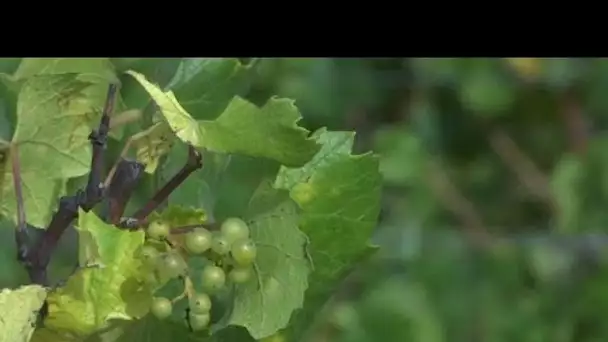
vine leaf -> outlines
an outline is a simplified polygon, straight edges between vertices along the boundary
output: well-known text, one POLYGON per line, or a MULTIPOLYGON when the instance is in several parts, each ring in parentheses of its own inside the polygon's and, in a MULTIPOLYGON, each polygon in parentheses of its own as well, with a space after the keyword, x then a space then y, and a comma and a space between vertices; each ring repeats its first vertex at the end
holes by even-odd
MULTIPOLYGON (((52 211, 56 206, 57 198, 64 193, 66 179, 85 175, 89 170, 91 149, 87 138, 90 131, 88 118, 84 115, 73 115, 72 106, 82 96, 82 91, 88 87, 89 83, 78 81, 76 73, 63 75, 46 75, 33 77, 24 81, 17 96, 16 108, 17 120, 10 144, 17 148, 10 151, 18 151, 19 155, 22 183, 24 187, 24 203, 29 223, 35 226, 45 226, 48 222, 52 211)), ((7 156, 4 171, 4 178, 0 206, 0 213, 16 221, 16 201, 13 187, 10 163, 11 157, 7 156)))
POLYGON ((252 279, 247 283, 237 286, 233 310, 228 321, 228 325, 238 325, 246 327, 253 338, 260 339, 271 335, 288 324, 293 311, 301 307, 308 284, 309 265, 304 254, 304 245, 307 239, 298 228, 298 218, 295 204, 289 198, 288 194, 284 191, 273 189, 269 182, 265 182, 260 186, 251 199, 247 217, 250 225, 252 239, 256 242, 258 249, 258 254, 255 267, 257 279, 252 279))
POLYGON ((349 155, 353 147, 355 132, 328 132, 326 128, 321 128, 313 133, 312 137, 322 143, 321 148, 317 154, 305 165, 300 168, 294 168, 282 167, 275 182, 275 186, 281 188, 288 189, 292 188, 303 180, 310 178, 317 169, 325 167, 345 155, 349 155))
MULTIPOLYGON (((88 117, 88 121, 97 118, 96 113, 102 111, 107 94, 109 83, 117 83, 118 81, 113 65, 108 58, 24 58, 18 68, 14 75, 15 80, 25 80, 40 76, 47 76, 76 75, 76 80, 90 85, 82 90, 82 96, 78 97, 78 101, 74 101, 69 109, 71 113, 88 117)), ((117 112, 123 109, 117 106, 117 112)))
POLYGON ((183 107, 197 119, 213 119, 223 112, 235 94, 239 94, 246 89, 249 85, 254 63, 245 65, 235 58, 183 58, 173 78, 166 88, 172 90, 183 107))
POLYGON ((352 155, 350 151, 353 145, 354 134, 347 132, 332 132, 322 129, 313 135, 322 145, 320 152, 303 168, 292 168, 282 167, 275 182, 275 186, 290 190, 290 195, 299 205, 302 210, 300 227, 310 240, 309 248, 315 267, 310 279, 310 286, 306 296, 306 306, 298 315, 293 324, 293 330, 303 329, 312 319, 319 308, 327 299, 331 291, 342 276, 353 267, 353 264, 373 251, 368 243, 378 218, 381 189, 381 179, 378 158, 372 154, 352 155))
POLYGON ((42 305, 46 297, 46 291, 43 287, 36 285, 27 285, 14 290, 4 289, 0 293, 0 342, 28 342, 33 334, 38 312, 42 305))
MULTIPOLYGON (((30 225, 40 227, 46 226, 52 212, 57 206, 57 199, 65 193, 67 179, 85 175, 89 170, 91 149, 87 138, 91 130, 98 120, 99 114, 104 105, 108 83, 116 80, 112 65, 105 59, 69 59, 23 58, 13 77, 2 78, 7 87, 3 95, 10 105, 7 109, 9 117, 14 117, 12 125, 15 130, 7 133, 12 137, 10 143, 11 151, 18 151, 24 195, 24 205, 30 225)), ((0 184, 0 214, 9 218, 16 222, 16 201, 13 186, 10 162, 12 157, 5 153, 0 184)))
POLYGON ((145 172, 152 174, 157 169, 160 159, 170 151, 174 141, 174 136, 169 126, 164 122, 157 122, 147 129, 136 134, 131 137, 130 142, 134 149, 136 154, 135 159, 145 165, 145 172))
POLYGON ((287 99, 272 98, 261 108, 239 97, 235 97, 216 121, 200 121, 202 134, 203 147, 216 152, 245 154, 250 156, 270 158, 288 166, 300 166, 306 164, 320 149, 315 140, 307 137, 309 132, 296 124, 301 118, 293 100, 287 99))
POLYGON ((14 75, 18 79, 24 79, 40 75, 56 75, 76 73, 82 78, 89 80, 92 79, 105 80, 108 82, 115 82, 117 78, 115 74, 113 65, 108 58, 23 58, 19 66, 14 75))
POLYGON ((96 267, 81 268, 66 284, 50 294, 48 298, 49 308, 49 315, 45 321, 45 327, 56 332, 85 337, 106 326, 109 319, 131 320, 142 317, 148 312, 152 293, 152 289, 145 280, 149 272, 138 258, 138 251, 144 242, 144 233, 140 231, 134 232, 124 231, 105 223, 93 213, 80 210, 77 228, 80 238, 80 248, 85 250, 80 254, 90 259, 82 262, 96 267))
POLYGON ((149 82, 144 76, 132 71, 127 72, 136 79, 148 92, 160 108, 163 115, 174 132, 181 140, 198 148, 205 148, 214 152, 240 154, 256 157, 261 157, 275 160, 287 166, 302 166, 314 156, 320 148, 314 139, 307 137, 309 131, 296 125, 301 117, 292 100, 272 98, 261 108, 239 97, 234 97, 223 112, 215 121, 196 121, 180 104, 172 91, 164 92, 157 86, 149 82))
POLYGON ((178 138, 187 143, 197 147, 201 147, 201 137, 202 133, 196 120, 192 118, 180 104, 176 98, 172 91, 164 92, 161 88, 147 80, 145 76, 131 70, 126 72, 136 79, 145 89, 160 108, 167 122, 178 138))
POLYGON ((38 176, 55 179, 76 177, 87 173, 89 169, 90 148, 88 142, 89 131, 87 119, 66 115, 72 103, 82 96, 82 91, 87 88, 90 84, 76 80, 76 74, 63 76, 39 76, 26 81, 19 94, 17 105, 17 114, 18 120, 12 140, 12 144, 19 144, 21 168, 25 170, 37 167, 38 176))
MULTIPOLYGON (((83 119, 89 124, 89 129, 93 127, 98 122, 99 114, 103 109, 107 95, 107 90, 110 83, 119 83, 114 67, 109 58, 24 58, 15 73, 14 78, 19 81, 29 79, 40 76, 63 76, 72 74, 76 74, 76 80, 82 82, 87 83, 89 86, 82 90, 82 95, 72 101, 71 105, 64 114, 68 114, 74 115, 83 119)), ((121 96, 117 93, 117 100, 115 106, 115 113, 119 113, 125 110, 121 96)), ((111 129, 110 134, 113 138, 122 139, 123 127, 111 129)))

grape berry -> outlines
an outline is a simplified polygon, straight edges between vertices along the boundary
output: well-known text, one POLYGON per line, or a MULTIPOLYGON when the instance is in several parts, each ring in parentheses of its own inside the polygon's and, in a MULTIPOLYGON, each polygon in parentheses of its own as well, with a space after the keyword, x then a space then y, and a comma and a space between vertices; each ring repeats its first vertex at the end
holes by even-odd
POLYGON ((236 284, 238 284, 246 282, 250 279, 253 272, 253 270, 249 267, 235 267, 230 271, 229 275, 229 279, 236 284))
POLYGON ((175 252, 169 252, 161 258, 157 258, 157 268, 161 274, 169 278, 175 278, 181 275, 185 272, 187 268, 187 264, 179 254, 175 252))
POLYGON ((243 266, 247 266, 252 264, 255 259, 257 254, 257 250, 255 245, 252 240, 247 239, 243 239, 235 242, 232 246, 231 254, 233 259, 238 265, 243 266))
POLYGON ((212 251, 221 256, 225 255, 229 253, 231 247, 229 242, 226 238, 219 234, 217 234, 213 237, 212 246, 212 251))
POLYGON ((190 327, 193 331, 197 331, 205 329, 208 325, 210 321, 210 314, 208 313, 190 313, 188 317, 188 319, 190 327))
POLYGON ((232 243, 238 240, 245 239, 249 238, 249 229, 246 223, 242 220, 238 218, 227 218, 222 224, 220 230, 223 237, 230 243, 232 243))
POLYGON ((168 237, 170 230, 169 226, 165 223, 158 221, 153 221, 148 227, 146 232, 151 239, 158 240, 162 240, 168 237))
POLYGON ((187 234, 185 240, 185 247, 187 251, 194 255, 201 254, 207 251, 211 247, 212 243, 212 235, 207 229, 201 228, 196 228, 195 230, 187 234))
POLYGON ((198 314, 207 313, 211 310, 211 299, 207 294, 203 293, 198 293, 193 296, 190 300, 189 305, 191 312, 198 314))
POLYGON ((161 297, 157 297, 153 299, 151 307, 151 313, 157 318, 161 320, 168 318, 172 312, 172 303, 169 299, 161 297))
MULTIPOLYGON (((144 265, 152 266, 162 278, 167 279, 177 278, 186 279, 186 283, 192 284, 189 277, 188 265, 184 257, 203 257, 206 264, 200 274, 201 285, 203 292, 196 292, 192 286, 185 285, 184 293, 188 298, 188 306, 186 322, 192 331, 198 331, 206 329, 211 321, 211 311, 212 303, 210 295, 214 296, 229 284, 239 285, 251 281, 254 275, 254 263, 257 256, 257 248, 255 243, 250 237, 250 230, 246 222, 239 218, 233 217, 223 221, 219 230, 213 233, 203 227, 196 228, 184 235, 184 239, 179 243, 175 243, 170 236, 171 230, 169 224, 160 220, 154 221, 146 228, 146 235, 148 240, 142 248, 141 253, 144 265), (156 249, 157 244, 163 245, 156 249)), ((154 297, 150 311, 158 319, 165 319, 172 315, 173 305, 171 300, 163 297, 154 297)), ((172 301, 181 300, 182 296, 172 301)))
POLYGON ((215 293, 222 289, 226 282, 226 278, 224 270, 222 268, 215 266, 211 265, 207 266, 203 269, 202 276, 202 282, 204 289, 211 293, 215 293))

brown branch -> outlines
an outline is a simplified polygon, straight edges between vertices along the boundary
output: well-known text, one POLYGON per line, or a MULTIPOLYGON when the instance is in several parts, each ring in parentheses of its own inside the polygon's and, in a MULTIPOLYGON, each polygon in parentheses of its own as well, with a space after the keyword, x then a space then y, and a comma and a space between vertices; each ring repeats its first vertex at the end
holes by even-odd
POLYGON ((560 113, 564 122, 569 144, 569 149, 576 154, 582 154, 587 150, 589 138, 587 123, 580 104, 573 91, 567 91, 562 95, 561 108, 560 113))
POLYGON ((115 171, 112 175, 112 177, 108 183, 107 199, 108 201, 108 216, 107 220, 114 225, 121 223, 121 219, 124 213, 127 204, 139 181, 143 175, 144 165, 138 162, 120 158, 118 162, 115 165, 115 171))
POLYGON ((202 158, 199 152, 198 152, 191 146, 189 146, 189 153, 187 162, 182 169, 159 190, 148 203, 134 214, 134 219, 139 221, 143 220, 167 199, 172 192, 187 179, 190 174, 202 167, 202 158))
POLYGON ((463 224, 463 228, 465 233, 473 244, 479 247, 488 247, 492 239, 474 205, 474 204, 467 199, 450 180, 446 173, 436 161, 431 160, 428 165, 427 182, 434 193, 447 209, 455 215, 463 224))
POLYGON ((515 174, 518 179, 530 193, 544 202, 553 210, 557 209, 554 202, 549 180, 538 168, 534 163, 517 145, 505 132, 499 129, 495 129, 489 136, 491 146, 495 152, 504 162, 507 167, 515 174))
POLYGON ((103 175, 103 162, 109 130, 110 116, 113 109, 118 86, 110 83, 106 101, 98 129, 89 134, 89 140, 92 146, 91 170, 85 190, 79 190, 76 195, 63 197, 60 200, 59 209, 53 216, 43 235, 37 240, 32 250, 28 251, 24 264, 30 276, 32 283, 48 286, 47 268, 54 250, 61 236, 77 216, 79 207, 86 211, 90 210, 104 198, 103 175))

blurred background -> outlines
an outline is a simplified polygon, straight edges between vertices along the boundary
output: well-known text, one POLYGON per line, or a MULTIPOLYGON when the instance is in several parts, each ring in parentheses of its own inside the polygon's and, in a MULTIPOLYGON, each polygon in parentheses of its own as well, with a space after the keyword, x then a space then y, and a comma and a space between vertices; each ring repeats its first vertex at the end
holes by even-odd
POLYGON ((608 341, 608 276, 605 259, 608 219, 608 136, 604 133, 608 123, 608 59, 453 59, 385 59, 286 59, 262 65, 260 81, 254 85, 250 95, 264 97, 271 92, 296 99, 308 127, 358 131, 357 150, 363 152, 372 149, 380 155, 384 186, 383 210, 374 239, 381 251, 346 279, 307 340, 312 341, 369 342, 376 341, 465 342, 608 341))
MULTIPOLYGON (((608 283, 607 260, 608 189, 608 59, 542 59, 532 58, 474 59, 404 59, 398 58, 352 59, 271 59, 260 62, 257 79, 245 95, 261 105, 272 94, 295 99, 308 129, 357 130, 356 152, 374 151, 380 155, 384 183, 383 208, 373 241, 382 247, 374 257, 361 263, 343 282, 306 337, 307 341, 367 342, 371 341, 462 342, 565 342, 608 341, 608 283)), ((13 262, 12 230, 0 228, 0 287, 14 284, 21 269, 13 262)), ((282 341, 280 334, 267 340, 282 341)))

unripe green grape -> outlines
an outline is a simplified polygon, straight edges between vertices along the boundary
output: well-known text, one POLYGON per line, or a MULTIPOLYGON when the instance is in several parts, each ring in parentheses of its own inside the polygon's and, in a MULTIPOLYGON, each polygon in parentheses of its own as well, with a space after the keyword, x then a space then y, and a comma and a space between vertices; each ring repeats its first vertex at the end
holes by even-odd
POLYGON ((234 218, 229 218, 223 221, 220 230, 222 236, 226 239, 229 244, 231 244, 238 240, 245 239, 249 238, 249 228, 246 223, 246 222, 239 218, 233 217, 234 218))
POLYGON ((190 298, 189 305, 191 312, 197 314, 208 313, 211 309, 212 304, 210 298, 207 294, 203 293, 198 293, 190 298))
POLYGON ((211 247, 213 238, 211 233, 207 229, 201 228, 196 228, 195 230, 185 235, 185 246, 188 252, 192 254, 200 254, 206 251, 211 247))
POLYGON ((240 240, 234 243, 231 248, 231 254, 233 258, 237 265, 244 266, 251 265, 254 261, 257 255, 257 249, 253 241, 248 239, 243 239, 245 240, 240 240))
POLYGON ((172 312, 172 303, 169 299, 162 297, 155 297, 153 300, 150 311, 157 318, 161 320, 168 318, 172 312))
POLYGON ((144 265, 148 266, 152 266, 156 265, 157 259, 158 258, 160 253, 159 253, 157 249, 152 246, 148 245, 144 245, 141 250, 141 256, 143 260, 144 265))
POLYGON ((146 272, 143 279, 146 284, 153 285, 157 283, 158 281, 157 276, 155 272, 146 272))
POLYGON ((171 252, 161 257, 157 258, 157 268, 161 274, 169 278, 173 278, 177 277, 185 272, 187 265, 183 259, 180 255, 174 252, 171 252))
POLYGON ((230 245, 226 239, 221 235, 216 233, 213 237, 212 244, 212 250, 217 254, 221 256, 224 255, 228 254, 230 251, 230 245))
POLYGON ((205 329, 208 325, 210 321, 210 314, 208 313, 193 313, 191 311, 188 317, 190 328, 194 331, 199 331, 205 329))
POLYGON ((253 272, 251 267, 236 267, 229 272, 229 279, 233 282, 237 284, 245 283, 246 282, 250 279, 253 272))
POLYGON ((156 240, 160 240, 164 239, 168 236, 170 231, 169 226, 169 225, 163 222, 159 221, 153 221, 153 222, 149 224, 146 231, 149 237, 156 240))
POLYGON ((211 265, 207 266, 203 269, 202 276, 202 285, 204 289, 210 293, 216 292, 222 288, 225 285, 226 279, 225 273, 222 268, 215 266, 211 265))

